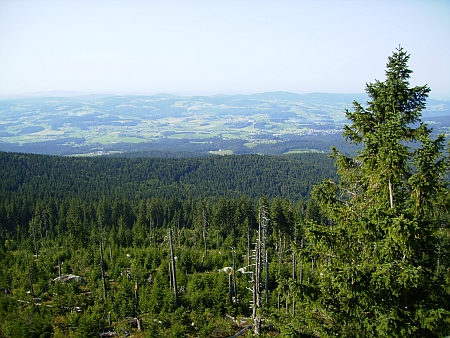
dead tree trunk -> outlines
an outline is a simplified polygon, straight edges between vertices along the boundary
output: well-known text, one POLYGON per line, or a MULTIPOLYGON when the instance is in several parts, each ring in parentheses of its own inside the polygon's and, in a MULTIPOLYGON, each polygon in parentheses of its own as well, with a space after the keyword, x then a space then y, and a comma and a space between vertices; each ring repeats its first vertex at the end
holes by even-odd
POLYGON ((204 245, 204 250, 203 259, 205 259, 207 255, 207 243, 206 239, 207 223, 206 214, 204 208, 202 211, 203 221, 203 225, 202 234, 204 245))
POLYGON ((60 258, 58 258, 58 267, 59 277, 61 277, 62 272, 60 258))
POLYGON ((233 281, 232 279, 233 271, 230 271, 228 274, 228 278, 229 296, 229 301, 231 305, 233 302, 233 281))
POLYGON ((268 293, 269 281, 268 264, 268 250, 269 249, 265 248, 265 301, 266 305, 268 302, 268 293))
POLYGON ((253 274, 253 313, 252 313, 254 321, 254 332, 257 336, 261 334, 261 319, 260 314, 257 310, 261 308, 261 274, 264 266, 265 274, 265 290, 266 302, 268 299, 268 256, 266 244, 268 225, 267 209, 261 204, 259 212, 259 224, 258 237, 255 250, 255 270, 253 274))
POLYGON ((36 222, 34 218, 33 218, 31 222, 30 221, 30 225, 32 229, 33 241, 34 245, 35 257, 38 258, 38 248, 36 240, 36 222))
POLYGON ((251 243, 250 228, 251 230, 250 222, 248 223, 247 232, 247 266, 251 265, 250 264, 250 247, 251 243))
POLYGON ((391 179, 389 178, 388 186, 389 186, 390 205, 391 208, 394 208, 394 202, 393 189, 391 179))
POLYGON ((105 302, 106 298, 106 292, 105 275, 104 266, 103 247, 103 240, 104 239, 100 238, 100 261, 101 275, 102 281, 103 295, 103 299, 105 302))
MULTIPOLYGON (((300 284, 302 284, 303 280, 303 259, 302 257, 300 264, 299 281, 300 284)), ((305 248, 304 247, 304 240, 302 237, 301 242, 301 249, 305 248)))
MULTIPOLYGON (((297 230, 295 227, 294 234, 294 247, 292 255, 292 277, 293 281, 296 281, 297 279, 297 257, 296 253, 297 237, 297 230)), ((295 316, 295 300, 293 297, 292 304, 292 316, 295 316)))
POLYGON ((233 289, 234 302, 237 302, 237 290, 236 277, 235 260, 235 250, 233 246, 232 251, 233 263, 232 265, 233 289))
MULTIPOLYGON (((281 249, 282 242, 281 235, 279 238, 278 256, 279 261, 278 264, 278 275, 281 276, 282 257, 282 247, 281 249)), ((280 309, 280 290, 278 290, 277 305, 277 310, 279 313, 280 309)))
POLYGON ((33 298, 35 298, 35 295, 33 286, 32 275, 29 259, 28 255, 28 251, 26 251, 26 258, 28 269, 29 281, 30 287, 30 291, 32 295, 33 298))
POLYGON ((171 269, 172 280, 174 292, 174 304, 175 308, 178 308, 178 299, 177 282, 176 277, 175 260, 173 248, 172 237, 172 229, 169 229, 169 239, 170 251, 171 259, 170 263, 171 269))

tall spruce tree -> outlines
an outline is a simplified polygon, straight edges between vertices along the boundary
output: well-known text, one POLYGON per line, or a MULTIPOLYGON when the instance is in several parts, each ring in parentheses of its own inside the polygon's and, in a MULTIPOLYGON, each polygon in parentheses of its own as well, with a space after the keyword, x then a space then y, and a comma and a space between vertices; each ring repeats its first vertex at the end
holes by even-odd
POLYGON ((311 222, 306 226, 306 234, 309 244, 309 254, 317 259, 317 267, 309 285, 303 286, 306 308, 300 313, 303 330, 314 336, 379 337, 427 337, 450 335, 450 299, 447 290, 449 285, 445 278, 450 265, 442 243, 443 233, 447 224, 442 222, 448 193, 448 150, 445 150, 444 136, 431 137, 432 130, 420 120, 430 88, 426 85, 410 88, 409 79, 412 72, 407 65, 410 55, 400 46, 388 59, 385 81, 366 84, 366 91, 370 99, 365 106, 355 101, 352 111, 345 111, 350 124, 345 126, 343 134, 347 141, 362 146, 356 157, 349 157, 333 149, 340 178, 340 182, 326 181, 314 188, 313 196, 330 221, 326 226, 311 222))

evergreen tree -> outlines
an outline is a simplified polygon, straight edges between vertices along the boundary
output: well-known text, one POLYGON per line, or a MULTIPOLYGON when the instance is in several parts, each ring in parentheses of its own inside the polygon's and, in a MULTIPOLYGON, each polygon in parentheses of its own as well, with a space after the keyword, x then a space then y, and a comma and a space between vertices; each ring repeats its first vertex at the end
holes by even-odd
POLYGON ((397 337, 443 336, 450 334, 450 298, 446 291, 445 276, 449 263, 444 257, 440 244, 443 224, 440 219, 444 198, 448 193, 447 181, 448 159, 444 153, 444 138, 441 134, 434 140, 430 139, 432 130, 419 120, 430 90, 428 86, 409 87, 410 70, 407 65, 410 56, 400 47, 389 57, 385 81, 366 84, 366 91, 370 99, 365 107, 357 102, 353 104, 354 112, 346 111, 350 124, 345 126, 343 135, 349 142, 362 146, 356 157, 348 157, 333 149, 341 182, 325 181, 314 189, 313 196, 330 221, 326 226, 309 221, 306 231, 311 256, 318 258, 316 270, 310 284, 304 288, 308 307, 300 316, 309 316, 309 321, 303 331, 316 336, 397 337))

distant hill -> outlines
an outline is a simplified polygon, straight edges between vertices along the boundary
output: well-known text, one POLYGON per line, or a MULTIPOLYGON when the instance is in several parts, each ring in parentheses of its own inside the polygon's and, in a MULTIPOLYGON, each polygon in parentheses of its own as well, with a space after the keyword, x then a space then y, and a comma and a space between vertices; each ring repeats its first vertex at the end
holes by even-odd
MULTIPOLYGON (((363 93, 348 94, 330 93, 317 93, 299 94, 287 92, 272 92, 244 95, 184 96, 160 93, 155 95, 117 95, 64 92, 48 92, 33 96, 0 100, 0 150, 7 151, 68 155, 100 155, 138 151, 154 151, 205 154, 281 154, 297 152, 328 152, 332 145, 351 153, 355 149, 346 144, 340 135, 346 122, 345 109, 351 110, 353 101, 366 105, 367 95, 363 93)), ((445 117, 450 116, 450 101, 430 99, 422 117, 438 132, 448 133, 450 123, 445 117)))
POLYGON ((121 199, 125 196, 131 200, 154 197, 163 198, 177 197, 182 198, 207 198, 211 199, 248 197, 256 200, 263 195, 271 199, 278 196, 283 198, 298 199, 309 197, 313 185, 325 178, 337 179, 334 161, 323 154, 304 154, 280 156, 243 155, 221 156, 208 156, 185 158, 169 158, 159 154, 139 153, 139 157, 115 156, 87 158, 53 156, 0 152, 0 204, 6 200, 11 200, 18 196, 25 196, 36 200, 54 198, 63 200, 73 198, 100 200, 104 197, 121 199))

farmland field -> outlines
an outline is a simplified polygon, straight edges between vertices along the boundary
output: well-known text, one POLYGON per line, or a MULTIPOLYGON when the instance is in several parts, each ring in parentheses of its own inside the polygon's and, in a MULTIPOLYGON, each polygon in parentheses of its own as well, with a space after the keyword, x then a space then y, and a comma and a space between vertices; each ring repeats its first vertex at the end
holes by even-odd
MULTIPOLYGON (((0 100, 0 151, 15 151, 66 154, 100 154, 150 149, 176 150, 219 153, 265 152, 288 153, 303 151, 326 151, 337 140, 346 121, 345 108, 351 109, 353 99, 364 103, 366 98, 364 94, 298 94, 277 92, 251 95, 181 97, 170 95, 138 96, 111 96, 35 97, 0 100)), ((449 101, 434 101, 428 111, 433 127, 445 133, 449 132, 449 101)))

